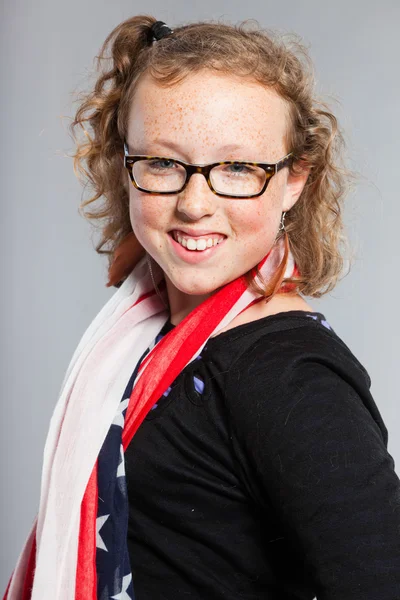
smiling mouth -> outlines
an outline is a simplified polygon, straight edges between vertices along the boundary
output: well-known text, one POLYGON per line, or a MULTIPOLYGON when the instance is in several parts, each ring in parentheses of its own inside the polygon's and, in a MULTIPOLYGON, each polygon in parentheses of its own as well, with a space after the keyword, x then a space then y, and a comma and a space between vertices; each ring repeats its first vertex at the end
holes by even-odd
POLYGON ((174 230, 168 233, 178 243, 186 249, 190 251, 199 251, 201 252, 205 250, 216 246, 223 242, 226 238, 219 235, 210 235, 209 237, 205 236, 199 239, 195 239, 190 237, 191 236, 183 235, 178 231, 174 230))

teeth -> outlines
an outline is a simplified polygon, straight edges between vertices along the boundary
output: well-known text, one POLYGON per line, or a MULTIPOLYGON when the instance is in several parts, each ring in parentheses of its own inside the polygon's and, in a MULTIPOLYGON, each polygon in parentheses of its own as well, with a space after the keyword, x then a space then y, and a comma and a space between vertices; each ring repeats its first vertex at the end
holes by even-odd
POLYGON ((188 239, 187 244, 187 248, 190 250, 203 250, 207 247, 207 243, 205 239, 201 239, 196 241, 193 239, 188 239))
POLYGON ((211 238, 207 239, 203 238, 198 240, 191 238, 184 238, 179 235, 175 230, 173 236, 175 240, 189 250, 193 250, 202 251, 213 246, 215 246, 223 241, 223 237, 222 239, 217 238, 213 239, 211 238))

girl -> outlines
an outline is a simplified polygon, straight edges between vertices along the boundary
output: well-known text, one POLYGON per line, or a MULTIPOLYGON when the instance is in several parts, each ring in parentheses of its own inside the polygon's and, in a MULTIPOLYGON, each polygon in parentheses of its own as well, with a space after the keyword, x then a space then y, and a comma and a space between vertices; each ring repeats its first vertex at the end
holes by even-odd
POLYGON ((339 166, 343 141, 333 114, 315 99, 309 58, 300 44, 290 50, 281 40, 258 29, 200 22, 173 29, 149 16, 135 16, 116 27, 103 44, 100 62, 110 46, 112 61, 80 104, 71 128, 77 142, 75 165, 88 179, 95 193, 83 206, 103 200, 102 207, 85 214, 92 219, 103 219, 102 238, 96 250, 110 255, 108 285, 119 288, 86 330, 70 363, 52 419, 45 450, 39 512, 10 581, 5 599, 212 599, 393 600, 400 597, 399 482, 387 447, 388 433, 370 391, 369 374, 320 313, 313 310, 303 297, 318 297, 334 288, 342 271, 344 234, 341 212, 350 172, 339 166), (81 125, 87 135, 81 142, 75 132, 81 125))

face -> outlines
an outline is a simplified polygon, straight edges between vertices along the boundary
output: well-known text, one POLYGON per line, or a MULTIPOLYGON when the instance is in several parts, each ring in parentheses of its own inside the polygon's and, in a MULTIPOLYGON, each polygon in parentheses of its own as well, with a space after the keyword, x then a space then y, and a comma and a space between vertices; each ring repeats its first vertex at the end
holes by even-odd
MULTIPOLYGON (((209 189, 206 179, 200 174, 193 174, 185 191, 171 195, 154 195, 138 191, 129 180, 130 217, 133 230, 140 243, 164 271, 170 303, 187 304, 194 307, 216 290, 250 270, 269 252, 276 238, 282 212, 290 209, 298 198, 307 176, 289 178, 286 167, 272 177, 264 194, 253 199, 239 199, 217 196, 209 189), (186 249, 173 240, 173 233, 183 231, 206 232, 205 239, 223 239, 222 243, 204 251, 186 249)), ((130 110, 126 137, 130 154, 157 155, 199 164, 228 160, 244 160, 275 163, 290 151, 284 143, 288 120, 286 103, 275 92, 256 83, 203 70, 171 88, 160 87, 147 73, 139 82, 130 110)))

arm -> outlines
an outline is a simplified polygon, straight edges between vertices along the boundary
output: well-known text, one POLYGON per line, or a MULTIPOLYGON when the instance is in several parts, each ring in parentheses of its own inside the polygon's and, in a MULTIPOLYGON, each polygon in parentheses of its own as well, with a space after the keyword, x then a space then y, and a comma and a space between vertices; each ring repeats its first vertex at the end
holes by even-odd
POLYGON ((395 600, 400 598, 400 482, 394 470, 394 462, 386 447, 387 432, 366 383, 364 393, 360 385, 355 389, 350 383, 353 371, 360 377, 353 354, 345 355, 345 347, 315 330, 308 341, 289 339, 291 332, 280 332, 271 343, 263 339, 233 366, 228 384, 227 401, 233 433, 252 467, 267 504, 273 507, 284 525, 293 547, 308 569, 308 576, 313 583, 318 600, 395 600), (347 365, 350 377, 344 377, 343 365, 347 365))

